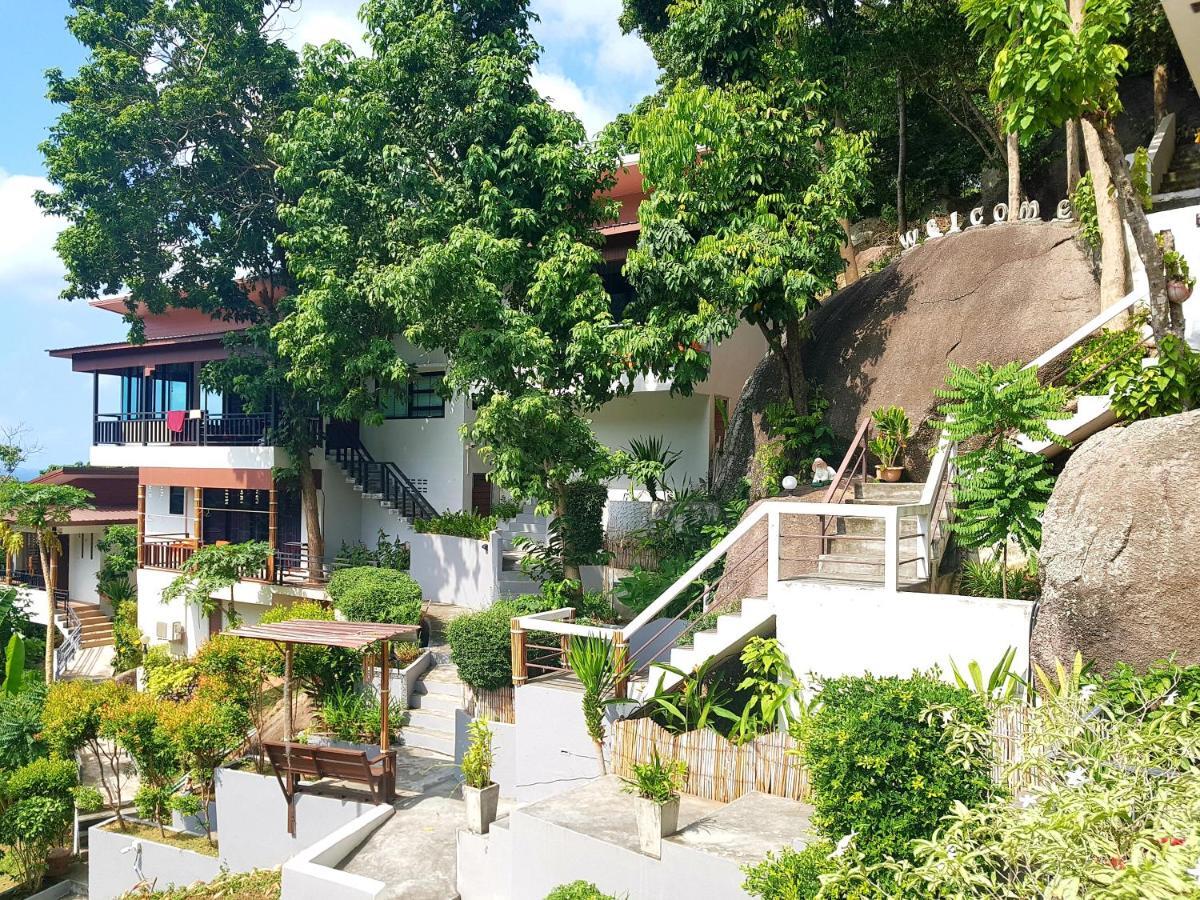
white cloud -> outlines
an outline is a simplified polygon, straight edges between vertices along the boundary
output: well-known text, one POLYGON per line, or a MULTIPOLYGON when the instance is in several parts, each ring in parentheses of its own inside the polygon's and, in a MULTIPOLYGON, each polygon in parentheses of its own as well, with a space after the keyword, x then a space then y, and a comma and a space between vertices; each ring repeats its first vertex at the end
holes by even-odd
POLYGON ((8 173, 0 168, 0 288, 1 293, 19 289, 23 293, 40 293, 43 287, 51 300, 61 288, 64 269, 52 246, 65 224, 61 218, 45 215, 32 199, 36 190, 52 190, 50 182, 43 177, 8 173))
POLYGON ((282 35, 287 44, 297 51, 301 51, 305 44, 320 45, 332 39, 339 40, 351 47, 358 54, 364 55, 369 51, 363 37, 365 30, 357 15, 361 0, 302 0, 294 9, 286 11, 281 15, 282 35))
POLYGON ((588 134, 593 135, 615 117, 617 110, 604 105, 569 78, 560 74, 548 72, 535 68, 530 79, 531 85, 556 108, 574 113, 582 122, 588 134))

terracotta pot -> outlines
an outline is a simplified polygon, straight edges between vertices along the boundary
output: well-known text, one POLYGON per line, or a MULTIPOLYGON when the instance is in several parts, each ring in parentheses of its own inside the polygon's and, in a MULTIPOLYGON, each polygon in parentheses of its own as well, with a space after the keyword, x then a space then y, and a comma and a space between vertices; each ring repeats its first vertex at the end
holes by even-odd
POLYGON ((878 480, 882 482, 894 483, 899 481, 904 470, 902 466, 876 466, 876 475, 878 480))
POLYGON ((47 877, 61 877, 65 875, 71 864, 73 858, 71 848, 65 847, 51 849, 47 855, 47 877))
POLYGON ((1170 301, 1176 303, 1181 303, 1186 301, 1192 294, 1193 288, 1188 286, 1185 282, 1173 280, 1168 282, 1167 287, 1167 293, 1170 301))

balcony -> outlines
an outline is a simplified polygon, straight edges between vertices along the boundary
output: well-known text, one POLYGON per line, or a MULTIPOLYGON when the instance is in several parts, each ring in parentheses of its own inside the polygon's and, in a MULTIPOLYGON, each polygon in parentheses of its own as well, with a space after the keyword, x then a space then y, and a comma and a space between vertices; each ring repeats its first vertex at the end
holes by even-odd
MULTIPOLYGON (((243 580, 252 583, 296 586, 322 584, 328 580, 332 566, 331 561, 322 560, 320 580, 315 582, 309 571, 309 556, 306 544, 287 543, 275 550, 265 566, 256 572, 250 574, 243 580)), ((173 572, 180 572, 186 562, 204 543, 183 535, 147 535, 142 544, 141 568, 173 572)), ((222 541, 214 544, 227 543, 222 541)))
POLYGON ((154 412, 95 414, 92 443, 96 446, 115 445, 252 447, 269 445, 273 417, 267 413, 245 414, 211 414, 200 411, 182 413, 179 417, 171 417, 165 412, 154 412))

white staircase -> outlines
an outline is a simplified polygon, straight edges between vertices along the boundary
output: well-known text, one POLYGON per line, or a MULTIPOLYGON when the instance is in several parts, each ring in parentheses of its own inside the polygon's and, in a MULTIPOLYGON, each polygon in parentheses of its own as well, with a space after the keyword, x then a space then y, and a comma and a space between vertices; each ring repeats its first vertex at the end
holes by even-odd
POLYGON ((541 544, 547 543, 549 539, 547 518, 536 513, 532 505, 528 505, 515 518, 498 523, 498 529, 502 543, 502 556, 501 571, 498 581, 498 594, 503 597, 514 597, 538 592, 541 586, 522 572, 520 563, 526 552, 515 545, 516 537, 526 538, 541 544))
POLYGON ((404 745, 438 753, 453 758, 455 751, 455 711, 463 706, 464 687, 453 665, 440 663, 427 671, 414 688, 407 723, 401 732, 404 745))

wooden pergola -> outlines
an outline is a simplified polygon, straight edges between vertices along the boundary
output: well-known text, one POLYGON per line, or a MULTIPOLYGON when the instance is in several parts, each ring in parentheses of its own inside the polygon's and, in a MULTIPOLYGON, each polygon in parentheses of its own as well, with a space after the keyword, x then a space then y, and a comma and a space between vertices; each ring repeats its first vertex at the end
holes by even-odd
POLYGON ((269 641, 282 647, 284 658, 284 706, 285 712, 284 741, 274 748, 281 758, 272 753, 272 763, 288 804, 288 827, 291 834, 295 834, 294 798, 299 788, 299 776, 335 777, 351 780, 367 780, 379 802, 391 802, 394 796, 394 752, 390 748, 389 717, 390 695, 389 642, 400 639, 415 639, 419 634, 419 626, 387 623, 369 623, 295 619, 267 625, 244 625, 225 633, 233 637, 269 641), (361 751, 318 748, 294 743, 294 726, 292 710, 293 654, 295 644, 343 648, 360 652, 375 644, 380 644, 381 666, 380 702, 381 712, 380 747, 382 759, 381 775, 374 770, 361 751))

